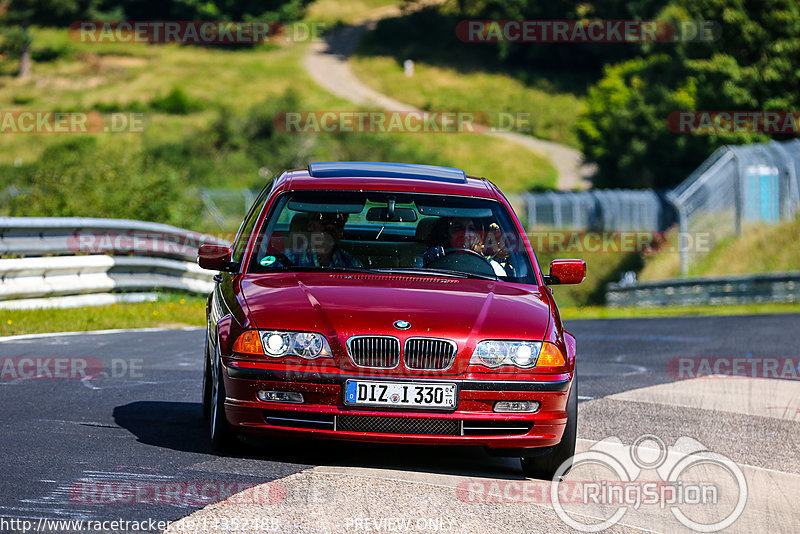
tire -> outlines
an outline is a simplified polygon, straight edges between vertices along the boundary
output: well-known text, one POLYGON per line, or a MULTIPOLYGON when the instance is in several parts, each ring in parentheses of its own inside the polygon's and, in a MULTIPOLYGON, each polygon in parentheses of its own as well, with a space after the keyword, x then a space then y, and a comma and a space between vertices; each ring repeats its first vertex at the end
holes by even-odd
POLYGON ((211 411, 212 385, 212 380, 209 349, 208 336, 208 331, 206 335, 204 354, 204 363, 202 395, 202 412, 204 419, 208 421, 210 417, 211 411))
POLYGON ((212 371, 209 426, 211 443, 213 450, 217 452, 225 452, 231 449, 236 440, 235 435, 228 422, 225 412, 225 401, 226 395, 222 375, 221 364, 217 355, 217 350, 215 347, 214 354, 214 362, 209 362, 212 371))
POLYGON ((546 454, 532 457, 521 457, 522 472, 526 477, 547 480, 552 480, 563 463, 569 462, 562 474, 568 473, 572 466, 572 458, 575 453, 577 422, 577 376, 575 374, 567 403, 567 421, 561 442, 546 454))

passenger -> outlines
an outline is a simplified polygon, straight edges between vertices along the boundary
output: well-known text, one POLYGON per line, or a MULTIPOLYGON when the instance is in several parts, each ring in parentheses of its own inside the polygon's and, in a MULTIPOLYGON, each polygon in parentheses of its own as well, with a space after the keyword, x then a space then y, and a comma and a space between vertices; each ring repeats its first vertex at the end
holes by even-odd
POLYGON ((308 233, 306 242, 296 246, 286 249, 283 254, 288 259, 292 266, 311 267, 358 268, 363 266, 360 260, 338 246, 343 236, 345 224, 349 216, 345 213, 311 213, 308 220, 307 227, 308 233))

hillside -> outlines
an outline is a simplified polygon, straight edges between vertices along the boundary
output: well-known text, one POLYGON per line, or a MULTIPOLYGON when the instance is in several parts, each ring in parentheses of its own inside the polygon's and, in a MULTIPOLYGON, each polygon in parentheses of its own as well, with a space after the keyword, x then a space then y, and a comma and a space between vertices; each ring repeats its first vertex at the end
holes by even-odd
MULTIPOLYGON (((764 225, 753 225, 745 228, 741 237, 733 237, 725 239, 718 243, 711 252, 690 267, 689 276, 696 277, 800 270, 800 218, 774 226, 764 225)), ((680 277, 679 257, 677 253, 663 253, 646 256, 644 266, 639 275, 639 279, 643 281, 680 277)))

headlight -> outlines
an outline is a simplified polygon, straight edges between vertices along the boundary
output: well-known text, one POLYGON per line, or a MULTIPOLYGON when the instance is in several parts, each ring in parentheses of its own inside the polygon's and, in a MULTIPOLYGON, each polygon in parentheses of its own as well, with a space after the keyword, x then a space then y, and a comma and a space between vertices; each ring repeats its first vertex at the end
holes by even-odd
POLYGON ((269 355, 274 356, 282 356, 288 353, 291 341, 291 337, 289 333, 274 332, 263 334, 263 344, 265 352, 269 355))
MULTIPOLYGON (((491 368, 495 368, 505 365, 510 365, 524 369, 534 367, 537 363, 544 342, 513 341, 485 340, 478 343, 473 352, 470 363, 485 366, 491 368)), ((553 347, 557 352, 557 347, 553 347)))
POLYGON ((272 357, 297 356, 310 360, 322 357, 330 357, 332 353, 329 345, 325 337, 318 333, 302 332, 272 331, 263 331, 261 334, 262 344, 267 355, 272 357))

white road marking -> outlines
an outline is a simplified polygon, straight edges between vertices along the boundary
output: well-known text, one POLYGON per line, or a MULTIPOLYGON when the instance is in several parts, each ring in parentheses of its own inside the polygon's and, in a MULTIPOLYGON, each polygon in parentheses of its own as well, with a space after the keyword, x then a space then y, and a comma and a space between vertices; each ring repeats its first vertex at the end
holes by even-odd
POLYGON ((11 342, 59 337, 78 336, 90 336, 129 333, 144 333, 155 332, 178 331, 189 331, 204 330, 205 327, 183 327, 181 328, 149 328, 127 329, 115 329, 88 331, 66 332, 45 333, 33 334, 26 334, 0 337, 0 342, 11 342))
POLYGON ((627 391, 611 395, 605 398, 623 401, 643 402, 673 406, 720 411, 750 416, 770 417, 790 421, 800 421, 800 383, 796 380, 786 380, 729 376, 714 376, 681 380, 627 391))

